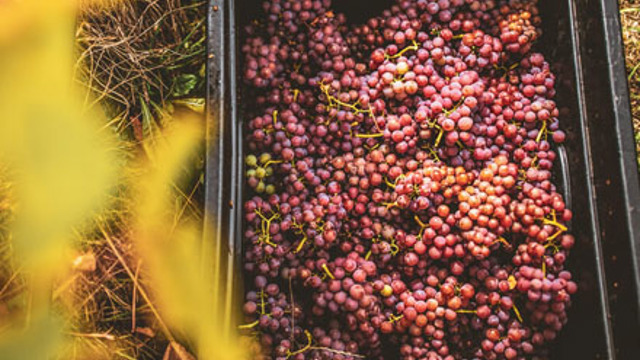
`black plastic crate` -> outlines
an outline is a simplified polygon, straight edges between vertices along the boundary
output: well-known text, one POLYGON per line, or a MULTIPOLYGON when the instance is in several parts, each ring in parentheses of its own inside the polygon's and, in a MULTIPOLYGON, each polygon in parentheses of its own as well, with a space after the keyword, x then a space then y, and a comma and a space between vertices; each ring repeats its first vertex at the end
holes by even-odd
MULTIPOLYGON (((537 46, 554 68, 557 78, 558 107, 562 110, 560 121, 568 136, 563 148, 559 150, 559 181, 574 215, 570 230, 578 240, 568 264, 580 286, 578 294, 574 295, 568 323, 552 347, 552 359, 640 359, 640 275, 637 268, 640 254, 640 192, 617 5, 614 0, 541 0, 540 7, 544 33, 537 46)), ((225 309, 223 326, 233 332, 232 321, 242 303, 242 269, 241 265, 243 184, 243 110, 252 104, 244 102, 238 71, 242 60, 238 48, 242 38, 242 25, 259 15, 261 1, 249 0, 210 1, 209 21, 208 100, 205 241, 212 244, 213 254, 205 253, 205 257, 212 256, 217 273, 224 274, 212 288, 225 309)), ((376 14, 388 4, 388 0, 334 0, 334 7, 357 21, 376 14)))

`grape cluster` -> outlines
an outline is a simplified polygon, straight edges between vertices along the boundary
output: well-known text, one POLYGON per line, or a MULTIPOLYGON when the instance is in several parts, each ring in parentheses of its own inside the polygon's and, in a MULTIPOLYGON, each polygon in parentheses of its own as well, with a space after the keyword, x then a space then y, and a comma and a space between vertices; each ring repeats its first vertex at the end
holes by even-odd
POLYGON ((264 16, 248 25, 243 45, 246 112, 246 180, 250 192, 244 204, 244 270, 247 278, 242 330, 258 337, 262 351, 253 358, 278 359, 511 359, 546 358, 548 345, 567 322, 567 311, 577 287, 564 263, 576 240, 567 232, 572 215, 556 185, 553 173, 557 145, 565 141, 555 100, 555 77, 543 55, 533 51, 541 33, 536 0, 400 0, 363 24, 350 24, 346 16, 333 11, 329 0, 268 0, 263 5, 264 16))

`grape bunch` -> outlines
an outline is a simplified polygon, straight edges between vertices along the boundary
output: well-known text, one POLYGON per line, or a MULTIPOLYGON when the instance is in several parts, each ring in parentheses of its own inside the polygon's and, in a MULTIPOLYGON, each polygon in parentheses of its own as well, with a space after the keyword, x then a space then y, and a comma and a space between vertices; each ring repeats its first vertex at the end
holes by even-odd
POLYGON ((534 51, 541 34, 537 0, 397 0, 379 15, 357 25, 332 9, 330 0, 266 0, 261 8, 265 13, 246 28, 243 45, 243 97, 251 106, 244 107, 246 143, 245 173, 248 192, 244 205, 243 258, 246 286, 242 332, 257 339, 261 349, 257 359, 542 359, 548 356, 548 347, 568 321, 567 313, 577 286, 565 264, 576 239, 568 232, 572 214, 554 180, 555 148, 566 140, 555 98, 555 77, 543 55, 534 51))

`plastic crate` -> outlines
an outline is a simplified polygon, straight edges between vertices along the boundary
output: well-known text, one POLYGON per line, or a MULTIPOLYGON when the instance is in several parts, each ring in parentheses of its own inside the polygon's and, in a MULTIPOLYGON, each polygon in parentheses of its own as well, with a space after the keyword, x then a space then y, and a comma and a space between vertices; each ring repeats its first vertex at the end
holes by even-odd
MULTIPOLYGON (((579 283, 579 292, 574 296, 568 323, 552 346, 552 359, 640 359, 640 275, 637 268, 640 252, 640 192, 617 3, 613 0, 559 0, 539 2, 544 34, 536 46, 553 66, 557 77, 557 102, 562 111, 560 121, 568 136, 563 148, 559 150, 558 180, 575 215, 569 229, 578 239, 567 264, 579 283)), ((242 39, 242 25, 259 14, 261 1, 245 0, 210 1, 208 53, 208 150, 206 176, 205 242, 212 244, 213 252, 202 255, 212 258, 218 272, 223 274, 213 289, 225 309, 223 326, 234 332, 232 321, 242 303, 243 274, 241 265, 243 184, 243 112, 252 103, 244 103, 238 70, 242 61, 238 46, 242 39)), ((334 0, 334 7, 356 21, 378 13, 379 9, 388 5, 388 0, 334 0)))

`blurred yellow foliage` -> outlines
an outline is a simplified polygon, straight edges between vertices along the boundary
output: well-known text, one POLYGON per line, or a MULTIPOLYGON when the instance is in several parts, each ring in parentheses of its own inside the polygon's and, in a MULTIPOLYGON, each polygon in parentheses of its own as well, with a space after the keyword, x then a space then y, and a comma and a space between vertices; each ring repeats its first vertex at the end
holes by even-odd
MULTIPOLYGON (((216 294, 212 292, 215 277, 220 275, 204 270, 200 259, 202 258, 201 225, 189 219, 178 223, 174 222, 175 212, 173 205, 173 184, 177 181, 176 176, 194 153, 195 145, 201 142, 203 134, 202 117, 192 114, 192 116, 184 116, 178 120, 174 120, 175 124, 155 145, 150 155, 152 160, 141 180, 136 182, 139 197, 133 202, 138 205, 134 212, 137 216, 134 239, 140 255, 145 262, 161 309, 160 313, 165 315, 169 326, 193 341, 201 359, 221 360, 244 359, 243 347, 233 345, 237 339, 225 337, 226 332, 222 328, 214 306, 216 297, 221 297, 225 294, 216 294)), ((173 335, 169 334, 169 339, 174 340, 173 335)))
MULTIPOLYGON (((99 1, 47 0, 0 0, 0 163, 8 166, 11 181, 15 188, 15 218, 10 230, 13 252, 22 270, 20 274, 28 283, 23 303, 23 315, 9 324, 0 324, 0 360, 43 359, 52 357, 71 358, 59 353, 64 344, 63 319, 56 319, 51 310, 52 286, 55 279, 71 275, 70 270, 94 271, 96 259, 89 253, 69 261, 71 241, 78 234, 73 230, 90 222, 104 224, 97 216, 116 186, 125 179, 118 142, 100 111, 83 107, 84 95, 73 87, 74 45, 73 31, 77 6, 99 1)), ((137 180, 132 186, 137 197, 130 199, 133 228, 131 232, 147 277, 140 287, 141 294, 153 309, 163 333, 171 343, 173 352, 185 351, 178 343, 178 337, 197 350, 199 359, 243 359, 242 347, 234 345, 235 339, 223 337, 213 304, 216 296, 210 289, 216 275, 201 269, 202 243, 199 224, 195 220, 176 222, 172 186, 180 169, 202 141, 202 118, 182 118, 151 144, 144 144, 150 162, 139 165, 142 172, 126 178, 137 180)), ((104 238, 109 242, 109 232, 103 228, 104 238)))
POLYGON ((63 255, 73 235, 73 229, 99 210, 117 176, 113 135, 99 128, 101 114, 85 112, 72 86, 74 3, 70 1, 10 1, 0 3, 0 116, 0 162, 8 167, 15 194, 14 218, 10 230, 12 253, 21 270, 19 275, 27 280, 27 289, 22 299, 22 316, 14 316, 11 323, 3 325, 5 330, 0 346, 0 359, 44 359, 55 353, 62 343, 61 320, 56 320, 50 308, 53 279, 69 267, 63 255))

